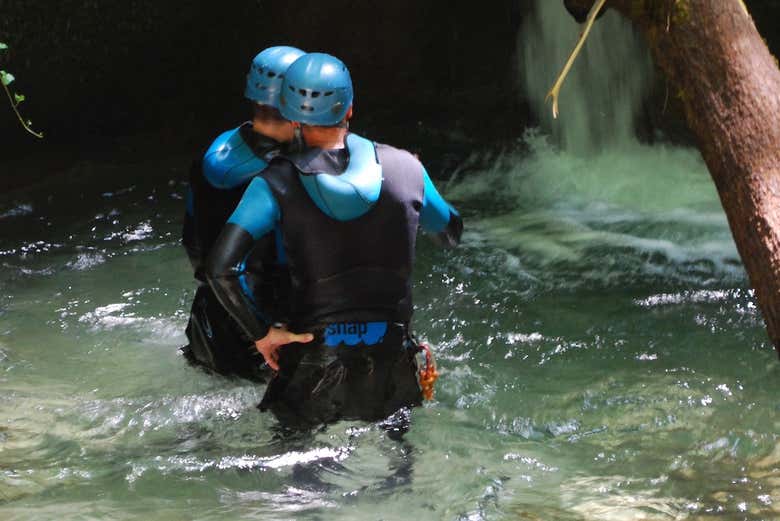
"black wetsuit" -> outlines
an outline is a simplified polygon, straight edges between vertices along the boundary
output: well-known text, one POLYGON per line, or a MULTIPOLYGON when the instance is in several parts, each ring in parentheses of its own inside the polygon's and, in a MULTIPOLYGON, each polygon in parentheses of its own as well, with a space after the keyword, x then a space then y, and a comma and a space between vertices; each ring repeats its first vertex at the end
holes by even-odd
POLYGON ((409 153, 384 145, 376 145, 351 133, 346 141, 347 149, 335 150, 309 149, 300 153, 274 159, 262 174, 253 180, 216 243, 207 263, 207 276, 218 298, 252 339, 264 338, 269 328, 254 317, 238 282, 241 258, 279 225, 291 275, 290 330, 315 333, 315 341, 309 344, 291 344, 280 349, 280 370, 270 383, 260 407, 270 409, 288 427, 305 427, 342 418, 372 420, 382 419, 402 407, 420 404, 421 396, 416 374, 416 344, 410 339, 409 324, 412 314, 411 274, 418 226, 439 235, 446 244, 458 243, 463 225, 458 213, 441 198, 421 164, 409 153))
MULTIPOLYGON (((251 131, 251 125, 246 124, 219 136, 202 159, 194 162, 191 168, 189 192, 182 234, 182 241, 194 270, 194 275, 199 283, 193 302, 186 332, 189 343, 182 351, 191 362, 222 374, 232 374, 260 381, 268 380, 268 371, 253 344, 219 302, 206 281, 204 270, 205 261, 225 223, 234 210, 249 183, 281 149, 279 143, 251 131)), ((254 306, 252 312, 265 322, 284 320, 289 284, 287 269, 277 250, 275 236, 267 236, 244 258, 245 274, 241 279, 242 289, 254 306), (261 279, 253 275, 262 271, 264 275, 261 279)))

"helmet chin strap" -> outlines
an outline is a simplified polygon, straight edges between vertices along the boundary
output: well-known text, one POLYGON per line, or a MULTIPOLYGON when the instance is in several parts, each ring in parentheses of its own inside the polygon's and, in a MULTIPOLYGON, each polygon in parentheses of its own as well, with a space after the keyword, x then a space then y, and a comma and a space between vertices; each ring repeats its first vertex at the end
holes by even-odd
POLYGON ((303 151, 306 147, 305 140, 303 136, 302 130, 300 126, 295 126, 293 130, 294 132, 293 139, 291 143, 290 148, 294 151, 303 151))

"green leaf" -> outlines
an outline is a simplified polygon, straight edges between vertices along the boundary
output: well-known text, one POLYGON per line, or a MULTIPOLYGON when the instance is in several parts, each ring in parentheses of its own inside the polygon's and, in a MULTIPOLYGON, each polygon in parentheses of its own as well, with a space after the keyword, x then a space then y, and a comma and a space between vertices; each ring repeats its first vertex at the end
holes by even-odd
POLYGON ((15 77, 11 74, 5 71, 1 70, 0 71, 0 81, 3 85, 7 86, 15 80, 15 77))
POLYGON ((0 50, 7 50, 8 48, 7 44, 0 42, 0 50))
POLYGON ((14 98, 16 105, 20 104, 22 102, 26 99, 24 95, 22 94, 14 93, 14 98))

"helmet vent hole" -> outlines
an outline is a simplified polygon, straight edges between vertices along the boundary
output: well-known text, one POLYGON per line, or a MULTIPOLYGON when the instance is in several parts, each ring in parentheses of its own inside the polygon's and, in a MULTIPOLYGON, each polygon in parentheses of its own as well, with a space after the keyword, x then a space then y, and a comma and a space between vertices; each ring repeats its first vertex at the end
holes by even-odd
POLYGON ((267 73, 268 77, 272 78, 276 76, 276 73, 272 71, 270 71, 267 73))
POLYGON ((296 88, 295 90, 294 86, 289 86, 289 90, 293 92, 295 92, 296 88))
POLYGON ((307 92, 305 89, 298 89, 299 94, 303 96, 306 96, 307 92))
POLYGON ((334 92, 332 91, 328 91, 324 93, 324 96, 330 96, 334 94, 334 92))
POLYGON ((317 98, 319 97, 321 93, 318 91, 313 91, 311 94, 312 98, 317 98))
POLYGON ((309 106, 305 105, 301 105, 300 108, 301 110, 309 112, 313 112, 314 111, 314 107, 309 106))

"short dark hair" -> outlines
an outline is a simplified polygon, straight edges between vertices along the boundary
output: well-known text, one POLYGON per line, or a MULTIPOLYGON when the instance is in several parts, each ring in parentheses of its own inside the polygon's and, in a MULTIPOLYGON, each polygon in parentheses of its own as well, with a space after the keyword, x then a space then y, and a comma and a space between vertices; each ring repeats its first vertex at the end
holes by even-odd
POLYGON ((253 109, 253 113, 254 119, 259 119, 263 121, 273 122, 278 121, 286 121, 281 114, 279 110, 269 105, 262 104, 256 103, 252 103, 253 109))

